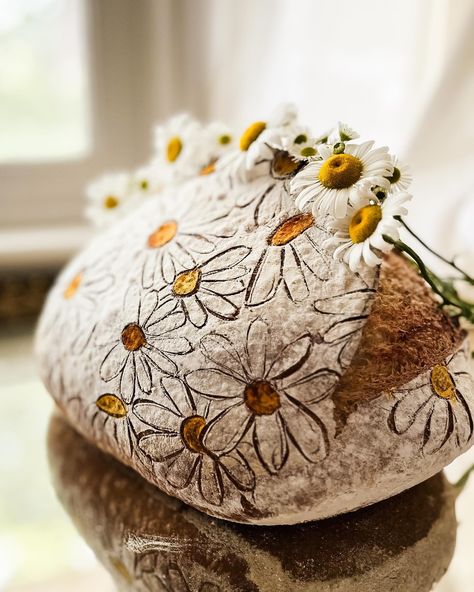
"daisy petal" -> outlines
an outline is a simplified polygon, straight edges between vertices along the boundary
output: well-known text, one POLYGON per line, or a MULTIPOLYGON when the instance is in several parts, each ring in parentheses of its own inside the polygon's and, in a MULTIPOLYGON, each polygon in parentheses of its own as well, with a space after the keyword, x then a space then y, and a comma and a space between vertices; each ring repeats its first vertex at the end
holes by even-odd
POLYGON ((279 412, 272 415, 263 415, 256 418, 253 434, 253 441, 257 455, 263 467, 271 474, 275 474, 283 467, 287 460, 288 456, 288 448, 286 432, 279 412))

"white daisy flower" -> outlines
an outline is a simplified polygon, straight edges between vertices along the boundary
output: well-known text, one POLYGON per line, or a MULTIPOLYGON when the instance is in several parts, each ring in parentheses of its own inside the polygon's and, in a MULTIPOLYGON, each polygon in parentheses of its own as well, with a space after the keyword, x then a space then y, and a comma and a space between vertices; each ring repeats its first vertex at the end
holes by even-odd
POLYGON ((131 190, 137 199, 137 202, 141 202, 145 198, 154 195, 162 190, 165 185, 166 176, 161 168, 153 165, 153 162, 140 167, 134 171, 131 176, 131 190))
POLYGON ((218 164, 218 169, 227 169, 240 181, 245 182, 249 177, 249 171, 254 170, 257 164, 263 159, 268 156, 272 145, 279 142, 282 135, 286 132, 291 133, 289 130, 295 125, 297 114, 294 104, 282 104, 267 121, 257 121, 248 126, 240 137, 239 142, 239 149, 232 152, 222 158, 218 164))
POLYGON ((152 164, 158 168, 163 165, 163 169, 168 174, 171 181, 177 181, 196 175, 202 165, 202 156, 200 156, 199 142, 202 135, 202 126, 188 114, 184 113, 173 117, 169 121, 155 129, 155 143, 156 157, 152 164))
POLYGON ((203 164, 199 172, 200 175, 212 174, 215 170, 216 162, 224 155, 235 149, 235 137, 233 133, 227 125, 220 122, 211 122, 203 131, 203 135, 201 147, 203 157, 202 160, 203 164))
POLYGON ((342 153, 334 154, 333 146, 326 144, 318 146, 318 152, 322 159, 312 161, 305 167, 292 179, 290 187, 291 193, 296 196, 296 204, 303 211, 308 204, 312 203, 312 210, 314 214, 329 214, 337 218, 342 218, 346 215, 350 199, 351 192, 366 179, 370 180, 372 185, 377 185, 385 187, 389 185, 388 177, 393 173, 393 167, 387 147, 373 149, 373 142, 369 141, 358 145, 346 145, 342 153))
POLYGON ((410 167, 406 164, 399 161, 397 157, 393 156, 392 159, 393 171, 392 175, 387 178, 390 183, 390 191, 394 192, 399 191, 407 191, 412 181, 412 177, 410 167))
POLYGON ((344 123, 339 121, 336 128, 330 133, 328 142, 331 144, 335 144, 339 142, 345 143, 360 137, 359 133, 354 130, 344 123))
POLYGON ((130 209, 132 205, 131 178, 129 174, 123 172, 104 175, 90 184, 86 190, 86 195, 88 202, 86 209, 86 215, 96 226, 103 227, 108 225, 123 217, 130 209))
POLYGON ((300 127, 293 129, 291 135, 287 133, 281 137, 279 145, 274 146, 280 148, 289 153, 292 158, 299 161, 306 160, 316 157, 318 153, 317 146, 317 138, 312 137, 308 128, 306 127, 300 127))
POLYGON ((356 272, 362 262, 372 267, 382 262, 375 251, 389 252, 394 246, 384 240, 383 235, 389 236, 394 240, 398 240, 399 236, 400 221, 396 220, 394 216, 404 216, 407 212, 405 204, 411 199, 411 195, 405 192, 390 195, 381 203, 376 200, 368 182, 357 189, 354 195, 353 203, 349 207, 347 215, 343 220, 334 219, 327 227, 335 234, 323 244, 327 248, 336 247, 333 254, 335 259, 346 262, 352 271, 356 272))

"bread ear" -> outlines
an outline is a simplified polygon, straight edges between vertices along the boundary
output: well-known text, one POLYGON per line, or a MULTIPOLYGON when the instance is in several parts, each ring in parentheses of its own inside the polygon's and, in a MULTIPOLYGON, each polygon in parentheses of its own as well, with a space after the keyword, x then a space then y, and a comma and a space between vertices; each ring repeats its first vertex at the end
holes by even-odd
POLYGON ((465 333, 454 320, 439 307, 432 292, 421 277, 405 257, 392 252, 385 256, 381 268, 379 284, 369 316, 363 330, 359 347, 333 396, 336 408, 335 412, 338 425, 342 427, 359 402, 372 400, 382 392, 402 386, 423 372, 440 363, 461 348, 465 333))

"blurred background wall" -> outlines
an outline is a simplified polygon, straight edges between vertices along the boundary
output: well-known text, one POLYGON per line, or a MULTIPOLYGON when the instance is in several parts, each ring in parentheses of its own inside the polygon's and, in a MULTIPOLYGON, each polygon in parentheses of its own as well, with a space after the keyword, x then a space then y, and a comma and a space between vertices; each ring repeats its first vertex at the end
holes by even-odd
MULTIPOLYGON (((184 109, 205 120, 220 119, 238 128, 265 116, 281 101, 295 101, 305 122, 322 131, 342 119, 366 136, 388 146, 411 164, 414 178, 410 221, 423 237, 446 254, 463 253, 465 266, 474 271, 474 117, 474 0, 338 0, 0 0, 0 402, 0 447, 10 452, 0 456, 0 589, 14 590, 98 590, 105 592, 105 585, 93 570, 94 561, 61 512, 48 483, 43 440, 51 404, 38 381, 31 352, 32 323, 47 288, 58 269, 92 234, 83 217, 85 184, 101 172, 128 169, 146 161, 150 153, 152 124, 184 109), (30 320, 12 323, 12 318, 30 320)), ((456 576, 472 584, 472 571, 463 554, 455 556, 456 576)))

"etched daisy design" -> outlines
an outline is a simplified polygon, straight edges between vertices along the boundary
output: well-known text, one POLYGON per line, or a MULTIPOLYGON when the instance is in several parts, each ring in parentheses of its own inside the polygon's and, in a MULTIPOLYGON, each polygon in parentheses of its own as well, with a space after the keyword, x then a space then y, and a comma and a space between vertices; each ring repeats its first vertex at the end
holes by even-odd
POLYGON ((328 248, 335 247, 333 254, 334 258, 346 262, 352 271, 357 271, 363 263, 372 267, 383 262, 376 252, 389 252, 394 246, 385 240, 383 236, 387 236, 394 240, 398 239, 401 222, 395 218, 405 215, 407 211, 405 206, 412 196, 404 191, 389 195, 380 203, 376 198, 368 182, 359 187, 353 197, 353 203, 348 209, 346 217, 341 220, 335 219, 327 225, 335 235, 325 241, 324 246, 328 248))
POLYGON ((69 344, 70 351, 74 354, 81 354, 89 343, 96 328, 96 323, 93 313, 101 299, 112 287, 114 283, 113 275, 105 271, 103 265, 95 263, 77 266, 62 274, 55 288, 58 294, 54 316, 51 316, 47 325, 40 324, 38 332, 38 339, 45 339, 53 335, 69 344))
POLYGON ((255 485, 255 475, 243 455, 237 451, 219 456, 206 446, 203 439, 209 421, 210 401, 201 401, 198 405, 185 383, 180 378, 161 378, 161 396, 150 399, 138 399, 133 406, 134 414, 151 429, 139 433, 139 449, 153 462, 163 464, 165 481, 174 489, 184 489, 195 483, 202 498, 211 505, 220 506, 223 501, 227 488, 232 487, 241 492, 253 491, 255 485))
POLYGON ((190 323, 199 328, 204 326, 207 322, 209 315, 225 320, 234 320, 239 314, 240 308, 235 299, 244 292, 246 285, 244 279, 248 274, 248 269, 241 264, 252 250, 247 246, 235 246, 219 252, 193 268, 180 271, 176 276, 170 288, 170 296, 176 300, 190 323))
POLYGON ((443 363, 435 365, 431 370, 417 377, 396 393, 396 401, 390 413, 388 420, 388 426, 395 434, 400 435, 413 432, 419 434, 421 447, 426 454, 433 454, 439 451, 449 442, 454 440, 456 447, 464 447, 472 437, 474 429, 472 410, 463 393, 469 393, 472 386, 472 377, 465 371, 466 363, 466 351, 461 351, 452 355, 443 363))
POLYGON ((226 336, 218 333, 207 335, 201 341, 201 350, 212 366, 190 372, 185 378, 193 391, 210 400, 218 400, 224 409, 209 424, 203 439, 204 444, 211 449, 224 454, 235 450, 248 434, 257 456, 263 467, 270 473, 277 473, 287 462, 291 443, 308 462, 315 463, 325 458, 328 453, 329 441, 326 427, 316 412, 317 405, 331 394, 339 379, 339 373, 329 368, 315 368, 313 362, 309 362, 313 349, 313 338, 306 332, 280 349, 276 356, 269 355, 272 346, 267 323, 257 318, 249 324, 244 344, 235 343, 226 336))
POLYGON ((393 172, 393 167, 387 147, 373 148, 374 142, 370 141, 359 145, 353 144, 342 145, 343 152, 334 153, 334 146, 325 144, 318 146, 319 159, 312 161, 297 174, 291 181, 291 192, 295 197, 297 206, 304 212, 309 203, 314 214, 329 214, 337 218, 342 218, 346 215, 353 189, 365 179, 370 179, 372 184, 387 188, 389 183, 387 179, 393 172))
POLYGON ((364 286, 315 300, 313 307, 319 315, 324 315, 328 321, 320 336, 323 342, 339 348, 337 360, 340 367, 344 369, 350 365, 361 335, 361 331, 368 318, 373 297, 376 292, 376 288, 364 286))
POLYGON ((140 264, 142 268, 141 279, 143 287, 148 288, 155 286, 161 280, 168 284, 172 283, 180 269, 191 269, 195 267, 199 258, 203 255, 210 255, 215 249, 216 243, 221 239, 231 237, 236 229, 221 223, 227 216, 228 211, 196 211, 196 207, 190 206, 176 210, 168 206, 166 213, 160 215, 161 219, 153 230, 144 239, 143 250, 138 254, 141 259, 140 264))
POLYGON ((100 378, 107 383, 117 378, 119 385, 119 393, 125 403, 130 404, 138 390, 144 393, 150 392, 153 385, 153 373, 157 371, 162 374, 175 374, 179 368, 173 358, 188 353, 193 349, 188 339, 177 335, 176 331, 185 324, 185 317, 174 301, 160 302, 157 291, 150 291, 141 295, 136 286, 132 286, 126 293, 123 306, 118 320, 115 324, 116 334, 106 342, 108 350, 100 366, 100 378))
POLYGON ((299 302, 309 297, 311 284, 315 281, 324 281, 328 279, 330 273, 328 258, 324 250, 319 245, 319 241, 314 231, 315 223, 314 216, 310 213, 299 213, 281 222, 268 233, 265 246, 252 271, 245 297, 246 306, 257 306, 269 301, 277 294, 279 288, 283 289, 292 302, 299 302))
POLYGON ((258 163, 262 175, 247 185, 245 190, 242 185, 236 187, 235 206, 241 210, 252 210, 255 226, 261 226, 268 223, 283 212, 294 209, 294 201, 289 192, 289 183, 291 179, 301 167, 302 163, 284 150, 271 145, 258 163))
POLYGON ((256 170, 256 165, 268 154, 271 144, 278 141, 284 131, 288 131, 296 122, 297 114, 295 106, 291 104, 282 104, 266 121, 256 121, 247 127, 240 137, 239 142, 239 149, 231 152, 219 160, 217 167, 222 170, 227 170, 240 182, 247 182, 251 176, 257 176, 266 172, 256 170), (249 171, 253 172, 249 177, 249 171))

